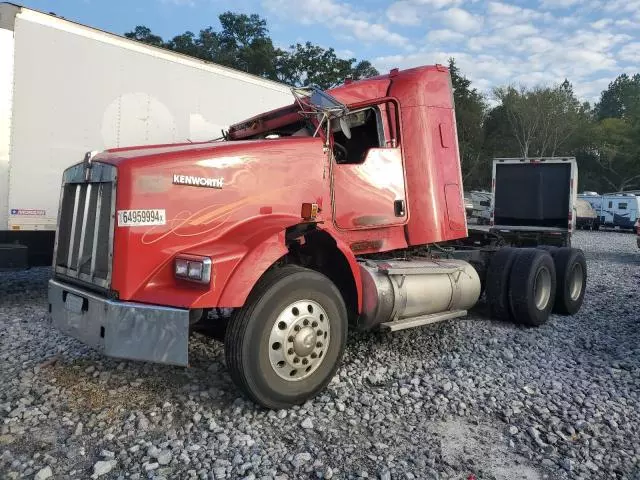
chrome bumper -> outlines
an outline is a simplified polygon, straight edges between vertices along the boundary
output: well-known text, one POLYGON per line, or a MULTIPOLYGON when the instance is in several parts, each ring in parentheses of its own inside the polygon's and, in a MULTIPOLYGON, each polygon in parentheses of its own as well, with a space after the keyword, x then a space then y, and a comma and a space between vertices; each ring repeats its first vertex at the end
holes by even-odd
POLYGON ((52 322, 55 327, 64 333, 77 339, 109 356, 127 359, 186 366, 188 361, 189 310, 111 300, 64 283, 51 279, 48 294, 52 322))

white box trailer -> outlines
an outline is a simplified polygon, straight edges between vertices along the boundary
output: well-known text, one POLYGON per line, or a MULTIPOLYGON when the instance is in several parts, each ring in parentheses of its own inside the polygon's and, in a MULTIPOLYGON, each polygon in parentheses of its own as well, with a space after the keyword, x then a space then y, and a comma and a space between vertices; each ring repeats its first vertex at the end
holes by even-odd
POLYGON ((575 203, 577 198, 578 170, 575 157, 544 157, 540 158, 494 158, 492 181, 491 230, 499 233, 519 246, 536 245, 551 245, 570 246, 572 233, 575 229, 576 221, 575 203))
POLYGON ((68 166, 81 160, 86 151, 136 145, 209 140, 220 136, 222 129, 245 118, 292 103, 293 99, 288 86, 142 43, 9 3, 0 3, 0 268, 24 267, 28 255, 30 265, 50 264, 56 223, 62 172, 68 166))

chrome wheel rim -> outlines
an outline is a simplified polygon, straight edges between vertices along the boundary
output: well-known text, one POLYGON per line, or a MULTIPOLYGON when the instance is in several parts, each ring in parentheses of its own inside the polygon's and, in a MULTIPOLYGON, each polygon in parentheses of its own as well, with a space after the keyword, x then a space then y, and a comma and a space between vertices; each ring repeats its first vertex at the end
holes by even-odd
POLYGON ((551 294, 551 274, 548 268, 544 267, 537 272, 534 285, 534 300, 537 310, 544 310, 548 305, 551 294))
POLYGON ((313 374, 324 361, 330 340, 330 327, 327 313, 317 302, 305 299, 297 301, 287 306, 278 316, 271 330, 268 348, 271 367, 278 376, 287 381, 300 381, 313 374))
POLYGON ((572 269, 570 277, 570 287, 569 291, 571 300, 576 301, 580 296, 582 292, 583 286, 583 269, 581 263, 575 263, 572 269))

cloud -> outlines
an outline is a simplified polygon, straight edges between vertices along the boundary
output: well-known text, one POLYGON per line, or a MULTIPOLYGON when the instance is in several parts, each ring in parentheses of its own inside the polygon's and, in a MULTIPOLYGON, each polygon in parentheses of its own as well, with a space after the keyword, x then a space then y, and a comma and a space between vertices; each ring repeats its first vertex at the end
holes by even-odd
POLYGON ((325 0, 321 2, 293 0, 262 0, 267 11, 295 22, 326 27, 338 43, 335 47, 353 49, 355 57, 363 55, 363 45, 374 45, 378 56, 369 59, 381 72, 393 67, 404 68, 436 63, 446 63, 449 57, 454 57, 461 71, 472 80, 474 87, 488 91, 494 86, 517 83, 529 86, 560 83, 567 77, 573 84, 575 91, 584 99, 595 100, 606 85, 622 72, 638 72, 640 61, 640 0, 486 0, 400 0, 368 2, 353 0, 325 0))
POLYGON ((632 42, 622 46, 619 52, 619 57, 623 60, 635 65, 640 65, 640 42, 632 42))
POLYGON ((161 0, 161 3, 165 4, 169 4, 179 6, 188 6, 192 7, 195 6, 195 0, 161 0))
POLYGON ((583 3, 583 0, 542 0, 540 3, 541 7, 545 8, 554 9, 563 9, 571 7, 583 3))
POLYGON ((466 33, 476 31, 482 27, 483 21, 482 17, 474 15, 463 9, 455 7, 443 12, 442 17, 444 23, 454 30, 462 33, 466 33))
POLYGON ((389 21, 396 24, 415 26, 419 25, 423 22, 425 18, 429 18, 433 15, 434 11, 438 11, 447 8, 456 7, 463 4, 465 0, 400 0, 391 4, 386 11, 386 16, 389 21))
POLYGON ((547 12, 543 12, 521 7, 511 4, 493 1, 488 3, 487 12, 491 18, 492 17, 499 19, 507 19, 511 21, 517 20, 518 21, 528 21, 538 19, 549 19, 553 17, 547 12))
POLYGON ((386 11, 387 18, 393 23, 404 25, 418 25, 422 22, 419 13, 419 9, 415 2, 409 1, 399 1, 390 5, 386 11))
POLYGON ((336 18, 334 22, 349 29, 354 36, 360 40, 372 43, 379 42, 387 43, 394 46, 402 47, 408 44, 408 39, 402 35, 389 31, 384 25, 376 23, 370 23, 364 20, 349 18, 336 18))
POLYGON ((383 43, 397 47, 405 47, 409 46, 409 40, 404 36, 391 31, 382 23, 370 21, 370 16, 367 12, 355 9, 351 4, 339 2, 332 0, 324 0, 320 2, 289 0, 264 0, 263 5, 266 9, 280 16, 286 17, 292 21, 297 21, 304 24, 322 24, 331 29, 335 30, 344 37, 345 33, 366 44, 377 43, 383 43))
POLYGON ((627 19, 623 19, 619 20, 615 20, 615 26, 619 28, 637 31, 640 31, 640 19, 637 19, 639 20, 634 22, 634 21, 627 19))
POLYGON ((597 30, 602 30, 609 27, 613 24, 613 20, 609 18, 604 18, 590 24, 591 27, 597 30))
POLYGON ((465 39, 465 35, 464 34, 447 29, 437 29, 429 32, 426 37, 427 42, 434 43, 453 43, 461 41, 465 39))

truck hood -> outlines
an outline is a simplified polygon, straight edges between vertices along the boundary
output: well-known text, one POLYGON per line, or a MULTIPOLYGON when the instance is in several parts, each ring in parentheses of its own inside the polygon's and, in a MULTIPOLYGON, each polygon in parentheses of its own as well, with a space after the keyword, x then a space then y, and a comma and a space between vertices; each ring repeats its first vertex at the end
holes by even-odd
POLYGON ((202 156, 236 154, 243 152, 257 152, 263 150, 271 151, 280 148, 287 150, 299 144, 299 137, 294 138, 288 137, 287 138, 256 140, 234 141, 220 141, 189 143, 167 144, 140 146, 110 149, 100 153, 94 157, 94 161, 107 163, 117 166, 132 160, 150 159, 155 163, 163 158, 179 158, 184 159, 189 157, 197 158, 202 156))
MULTIPOLYGON (((323 205, 323 198, 328 198, 329 181, 326 176, 328 157, 324 152, 322 139, 310 137, 289 137, 280 139, 237 141, 139 147, 106 151, 94 157, 94 162, 113 164, 117 169, 115 212, 117 220, 114 230, 113 289, 118 291, 121 299, 156 304, 165 304, 170 297, 173 306, 191 306, 204 292, 191 288, 177 288, 173 268, 173 259, 178 253, 208 256, 213 259, 213 268, 218 276, 229 273, 242 256, 261 242, 301 221, 301 208, 304 203, 323 205), (135 214, 139 214, 137 220, 123 220, 135 214)), ((220 295, 223 283, 217 282, 212 295, 220 295)))

